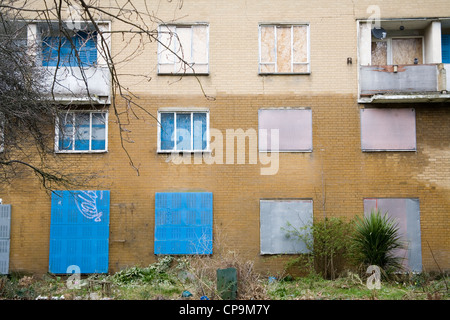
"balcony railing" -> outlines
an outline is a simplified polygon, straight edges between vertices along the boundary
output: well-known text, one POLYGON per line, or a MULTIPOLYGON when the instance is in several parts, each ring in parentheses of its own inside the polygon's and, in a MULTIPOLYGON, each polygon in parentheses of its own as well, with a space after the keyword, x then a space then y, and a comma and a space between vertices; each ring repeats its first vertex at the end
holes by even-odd
POLYGON ((96 67, 83 68, 79 67, 43 67, 44 71, 45 87, 49 90, 45 93, 58 101, 63 102, 76 102, 80 103, 84 102, 105 103, 110 103, 111 77, 108 67, 96 67))
POLYGON ((406 102, 435 102, 450 101, 450 64, 421 64, 417 65, 396 65, 374 66, 360 66, 359 83, 359 101, 365 103, 406 102))

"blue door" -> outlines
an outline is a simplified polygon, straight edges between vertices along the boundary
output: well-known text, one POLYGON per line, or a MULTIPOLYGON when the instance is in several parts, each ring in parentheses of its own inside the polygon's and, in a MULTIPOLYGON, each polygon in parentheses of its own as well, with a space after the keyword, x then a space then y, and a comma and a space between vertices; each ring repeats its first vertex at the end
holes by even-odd
POLYGON ((52 193, 51 216, 50 239, 49 270, 51 273, 58 274, 69 273, 68 268, 72 266, 77 266, 81 273, 108 273, 109 239, 109 211, 110 195, 109 191, 55 191, 52 193))

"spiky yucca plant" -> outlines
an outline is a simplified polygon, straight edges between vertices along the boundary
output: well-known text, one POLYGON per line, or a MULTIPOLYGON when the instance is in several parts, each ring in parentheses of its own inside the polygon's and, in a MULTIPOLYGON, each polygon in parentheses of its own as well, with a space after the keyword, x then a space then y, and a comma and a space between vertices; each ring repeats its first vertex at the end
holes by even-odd
POLYGON ((386 214, 382 215, 380 210, 372 210, 369 216, 360 217, 356 217, 355 230, 353 237, 354 244, 356 249, 358 262, 362 263, 367 266, 370 265, 375 265, 387 272, 399 271, 402 267, 402 262, 400 257, 394 255, 393 250, 403 248, 403 244, 400 238, 398 224, 386 214))

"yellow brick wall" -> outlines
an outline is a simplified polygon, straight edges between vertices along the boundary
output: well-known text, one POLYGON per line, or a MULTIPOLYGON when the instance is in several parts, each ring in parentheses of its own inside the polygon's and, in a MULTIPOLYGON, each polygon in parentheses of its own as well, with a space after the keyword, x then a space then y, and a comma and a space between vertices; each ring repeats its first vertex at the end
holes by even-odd
MULTIPOLYGON (((108 153, 96 155, 57 155, 63 160, 70 161, 67 171, 75 173, 86 170, 98 171, 99 178, 94 180, 97 189, 108 189, 111 193, 109 267, 112 272, 131 265, 145 265, 153 262, 154 198, 155 192, 201 190, 213 192, 215 253, 221 249, 235 251, 247 259, 253 259, 258 270, 277 272, 290 257, 273 258, 259 255, 259 199, 264 198, 312 198, 314 202, 314 217, 319 219, 325 215, 350 218, 362 214, 364 197, 419 197, 420 207, 423 267, 425 271, 444 269, 450 269, 450 246, 448 232, 450 217, 450 110, 448 103, 391 105, 387 107, 414 107, 416 112, 417 152, 396 152, 362 153, 360 138, 360 108, 365 107, 357 103, 357 19, 370 17, 367 11, 370 1, 222 1, 161 1, 154 14, 166 21, 187 22, 210 22, 210 74, 199 78, 163 76, 156 75, 156 43, 147 44, 144 52, 126 64, 120 65, 119 72, 150 75, 150 83, 134 77, 122 76, 123 85, 139 96, 135 101, 153 115, 162 107, 195 107, 208 108, 210 113, 210 127, 220 130, 224 135, 227 129, 258 129, 258 109, 270 107, 311 107, 313 122, 313 153, 279 153, 279 169, 277 175, 260 175, 262 164, 173 164, 166 155, 157 154, 157 123, 150 115, 135 108, 138 118, 131 116, 127 134, 134 143, 124 143, 139 174, 129 164, 129 160, 121 147, 118 128, 111 106, 110 113, 108 153), (259 22, 309 22, 311 30, 311 75, 291 76, 258 76, 258 26, 259 22), (213 96, 214 100, 203 98, 198 79, 207 94, 213 96), (325 213, 322 206, 323 189, 326 196, 325 213), (353 57, 353 65, 347 65, 347 57, 353 57)), ((12 225, 10 269, 45 273, 48 269, 50 218, 50 196, 39 185, 32 174, 8 187, 0 186, 3 203, 12 203, 12 225)), ((446 1, 430 1, 425 7, 422 2, 398 1, 378 1, 383 18, 450 16, 450 3, 446 1)), ((112 40, 113 51, 119 61, 134 49, 132 43, 121 53, 123 44, 121 35, 115 34, 112 40)), ((118 31, 125 27, 119 22, 113 21, 112 30, 118 31)), ((124 112, 126 104, 118 97, 117 109, 124 112)))

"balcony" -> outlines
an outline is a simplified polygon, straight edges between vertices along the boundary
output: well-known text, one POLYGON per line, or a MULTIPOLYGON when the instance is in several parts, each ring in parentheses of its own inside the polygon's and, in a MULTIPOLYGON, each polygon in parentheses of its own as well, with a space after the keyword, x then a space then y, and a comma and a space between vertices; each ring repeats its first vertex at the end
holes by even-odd
POLYGON ((441 102, 450 101, 450 64, 420 64, 415 65, 389 65, 367 66, 360 66, 359 75, 359 99, 361 103, 389 103, 412 102, 441 102))
POLYGON ((110 70, 106 67, 91 67, 87 68, 75 67, 47 67, 43 67, 45 87, 48 91, 44 92, 50 97, 62 103, 69 103, 73 102, 82 103, 93 103, 106 104, 110 103, 111 77, 110 70))
POLYGON ((375 22, 366 20, 359 21, 358 38, 358 59, 359 63, 358 76, 359 83, 358 96, 358 103, 416 103, 426 102, 437 103, 450 101, 450 18, 393 19, 379 20, 375 22))
POLYGON ((111 74, 106 60, 107 54, 104 46, 100 44, 103 40, 110 49, 110 39, 109 34, 110 22, 98 22, 96 28, 90 24, 80 22, 80 30, 66 30, 64 37, 60 32, 58 23, 33 22, 27 25, 27 35, 29 52, 30 56, 34 56, 36 65, 40 66, 43 75, 44 93, 51 99, 63 103, 74 103, 81 104, 85 103, 104 104, 109 104, 111 99, 111 74), (100 38, 97 30, 106 34, 100 38))

